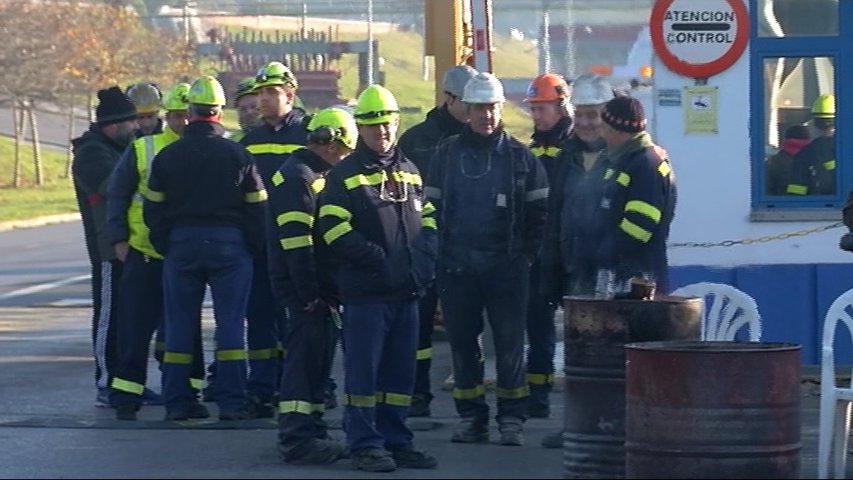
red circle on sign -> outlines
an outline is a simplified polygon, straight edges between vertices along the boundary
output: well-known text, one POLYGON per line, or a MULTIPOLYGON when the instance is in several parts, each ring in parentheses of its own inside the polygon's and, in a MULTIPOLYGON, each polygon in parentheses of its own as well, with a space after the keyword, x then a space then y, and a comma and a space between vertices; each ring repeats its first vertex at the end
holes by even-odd
POLYGON ((669 51, 663 37, 663 28, 664 14, 675 0, 657 0, 652 10, 650 18, 650 29, 652 44, 656 54, 660 57, 665 66, 677 73, 694 78, 706 78, 723 71, 730 67, 742 54, 748 41, 748 25, 749 19, 747 10, 741 0, 725 0, 731 7, 737 23, 734 40, 730 49, 718 58, 710 62, 699 64, 688 63, 678 58, 669 51))

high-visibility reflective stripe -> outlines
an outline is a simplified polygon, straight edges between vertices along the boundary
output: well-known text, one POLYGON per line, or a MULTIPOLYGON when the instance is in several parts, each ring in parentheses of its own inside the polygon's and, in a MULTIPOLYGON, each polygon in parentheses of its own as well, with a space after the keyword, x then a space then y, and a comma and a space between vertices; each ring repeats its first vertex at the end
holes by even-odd
MULTIPOLYGON (((259 349, 253 349, 248 351, 248 358, 251 360, 267 360, 277 358, 278 354, 278 349, 274 347, 275 348, 259 349)), ((231 350, 236 352, 237 350, 231 350)))
POLYGON ((538 157, 545 156, 556 157, 560 153, 561 149, 555 146, 536 146, 530 148, 530 152, 534 155, 538 157))
POLYGON ((652 205, 646 202, 638 200, 633 200, 626 203, 625 212, 637 212, 647 217, 656 223, 659 223, 662 214, 660 210, 652 205))
POLYGON ((420 349, 416 351, 416 360, 423 360, 430 359, 432 356, 432 349, 433 348, 429 347, 428 348, 420 349))
POLYGON ((402 394, 390 392, 377 392, 376 396, 377 398, 377 403, 383 403, 389 405, 403 407, 407 407, 411 405, 411 396, 406 394, 402 394))
POLYGON ((665 177, 671 173, 671 168, 668 162, 663 162, 658 166, 657 171, 658 171, 660 175, 665 177))
POLYGON ((116 377, 111 381, 111 387, 116 390, 138 395, 142 395, 144 389, 144 385, 134 382, 116 377))
POLYGON ((313 244, 313 239, 311 235, 305 235, 303 236, 299 236, 287 238, 280 239, 280 245, 283 250, 290 250, 314 245, 313 244))
POLYGON ((548 385, 553 384, 554 380, 554 375, 550 374, 544 374, 528 373, 526 377, 529 384, 538 385, 548 385))
POLYGON ((256 144, 247 146, 246 149, 253 154, 288 154, 298 149, 303 147, 303 145, 293 144, 284 144, 266 143, 264 144, 256 144))
POLYGON ((471 388, 465 389, 454 388, 452 392, 452 397, 458 399, 463 400, 476 398, 485 394, 485 386, 481 384, 475 387, 471 388))
POLYGON ((309 402, 298 400, 287 400, 285 401, 280 401, 278 405, 279 413, 283 414, 296 413, 308 415, 315 413, 321 413, 325 411, 325 406, 323 403, 313 404, 309 402))
POLYGON ((623 218, 619 226, 619 228, 632 237, 644 243, 648 242, 651 239, 652 233, 645 229, 635 224, 627 219, 623 218))
POLYGON ((163 356, 163 362, 166 363, 177 364, 181 364, 188 365, 192 363, 192 354, 179 353, 173 352, 165 352, 163 356))
POLYGON ((613 175, 615 173, 613 169, 609 168, 607 168, 604 173, 604 177, 602 177, 606 180, 610 179, 613 175))
POLYGON ((350 405, 356 407, 368 408, 375 407, 377 402, 377 398, 375 394, 373 395, 356 395, 344 394, 344 405, 350 405))
POLYGON ((324 189, 325 185, 325 178, 321 177, 313 181, 310 186, 311 190, 315 193, 319 193, 320 192, 324 189))
POLYGON ((348 190, 356 188, 360 186, 368 186, 379 185, 386 177, 385 172, 381 171, 369 175, 361 174, 357 174, 347 178, 344 181, 345 186, 348 190))
POLYGON ((835 170, 836 166, 836 164, 835 160, 830 160, 823 163, 823 166, 825 170, 830 171, 835 170))
POLYGON ((281 214, 277 216, 276 221, 277 225, 281 226, 289 222, 297 222, 306 224, 309 227, 313 226, 314 221, 314 217, 310 214, 305 212, 299 211, 289 211, 281 214))
POLYGON ((341 222, 341 223, 330 229, 323 235, 324 241, 328 244, 330 244, 343 235, 351 231, 352 229, 351 225, 347 222, 341 222))
POLYGON ((496 397, 500 398, 511 399, 520 399, 525 397, 529 395, 529 389, 527 385, 513 389, 508 389, 497 387, 495 389, 495 393, 496 397))
POLYGON ((189 378, 190 387, 196 390, 202 390, 204 386, 204 379, 193 378, 189 378))
POLYGON ((435 206, 430 202, 428 201, 424 204, 422 212, 423 215, 428 215, 434 213, 436 210, 435 206))
POLYGON ((146 188, 142 193, 145 198, 146 199, 153 202, 164 202, 166 198, 165 193, 156 191, 149 188, 146 188))
POLYGON ((808 193, 808 189, 806 185, 792 184, 788 184, 786 191, 790 194, 801 195, 805 195, 808 193))
POLYGON ((421 200, 417 198, 413 198, 413 207, 416 212, 420 212, 423 210, 423 206, 421 200))
POLYGON ((229 349, 225 350, 217 350, 215 356, 217 361, 237 361, 246 359, 246 352, 241 349, 229 349))
POLYGON ((630 183, 631 179, 631 177, 627 174, 623 172, 619 172, 616 178, 616 182, 624 187, 628 187, 630 183))
POLYGON ((349 221, 352 217, 351 212, 344 208, 336 205, 322 205, 319 210, 319 217, 328 216, 334 216, 340 218, 345 221, 349 221))
POLYGON ((549 190, 546 186, 546 188, 542 188, 534 190, 529 191, 526 193, 525 200, 528 202, 545 199, 548 198, 549 190))
POLYGON ((437 229, 437 222, 435 218, 422 218, 421 220, 421 224, 422 228, 428 228, 437 229))
POLYGON ((244 201, 248 203, 257 203, 262 202, 267 200, 267 194, 266 190, 261 190, 254 192, 246 193, 244 197, 244 201))
POLYGON ((282 184, 285 180, 281 172, 277 171, 272 175, 271 179, 273 186, 278 186, 282 184))
POLYGON ((429 186, 428 186, 424 188, 424 192, 427 197, 437 199, 441 199, 442 197, 442 191, 440 188, 429 186))
POLYGON ((419 174, 411 172, 403 171, 393 171, 391 175, 392 180, 400 182, 414 185, 419 186, 423 184, 422 178, 419 174))

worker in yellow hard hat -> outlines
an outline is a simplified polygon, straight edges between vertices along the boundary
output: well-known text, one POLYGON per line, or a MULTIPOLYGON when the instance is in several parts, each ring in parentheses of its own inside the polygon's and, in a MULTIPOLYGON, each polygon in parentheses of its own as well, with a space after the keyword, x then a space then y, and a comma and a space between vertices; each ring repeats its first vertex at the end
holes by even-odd
MULTIPOLYGON (((262 179, 268 188, 272 188, 272 177, 289 155, 306 144, 307 126, 310 119, 302 110, 293 108, 298 82, 290 68, 278 61, 271 61, 258 70, 253 90, 256 94, 262 123, 248 132, 240 141, 255 158, 262 179)), ((280 358, 278 345, 283 341, 285 313, 280 311, 273 299, 269 279, 267 258, 263 254, 255 259, 253 288, 247 318, 250 376, 247 388, 252 407, 259 418, 272 418, 275 414, 274 395, 278 387, 280 358)), ((275 219, 270 219, 270 224, 275 225, 275 219)))
POLYGON ((288 312, 288 334, 283 347, 287 353, 282 362, 282 373, 279 387, 278 448, 285 462, 327 464, 339 460, 345 451, 342 444, 328 437, 327 426, 323 418, 326 390, 338 337, 334 319, 337 315, 338 302, 331 274, 333 267, 320 252, 314 240, 316 231, 313 221, 320 195, 324 189, 326 176, 331 168, 339 163, 355 148, 358 134, 355 122, 350 114, 338 108, 328 108, 315 114, 308 126, 308 144, 289 156, 273 176, 273 186, 269 191, 270 212, 277 221, 269 248, 269 267, 274 295, 280 307, 288 312))
MULTIPOLYGON (((146 387, 148 354, 152 335, 158 329, 158 346, 162 349, 163 295, 162 276, 163 256, 151 245, 148 228, 142 216, 142 195, 153 158, 164 148, 178 139, 187 123, 187 97, 190 87, 189 83, 178 83, 166 92, 161 104, 165 112, 165 125, 161 131, 136 139, 125 153, 111 176, 107 199, 107 220, 109 239, 118 257, 124 264, 120 281, 119 309, 122 321, 117 324, 118 334, 123 343, 111 384, 110 402, 119 420, 135 420, 137 411, 141 405, 162 404, 162 399, 146 387)), ((202 349, 199 335, 193 358, 193 382, 196 388, 200 388, 203 377, 202 349)), ((192 418, 206 418, 209 414, 203 405, 196 401, 189 406, 192 418)))
POLYGON ((253 157, 240 145, 223 137, 225 130, 221 124, 222 112, 226 99, 222 87, 214 77, 204 75, 193 82, 188 92, 188 123, 181 138, 165 148, 154 158, 144 195, 143 214, 149 227, 152 247, 164 255, 163 271, 166 343, 163 364, 163 393, 167 420, 178 421, 195 417, 196 394, 190 384, 194 343, 199 327, 199 312, 207 284, 212 292, 216 325, 216 359, 217 363, 216 400, 220 421, 239 420, 251 417, 246 398, 246 357, 243 323, 251 287, 253 256, 265 250, 266 192, 257 172, 253 157))
POLYGON ((835 97, 830 94, 822 94, 814 101, 811 109, 812 123, 818 134, 811 142, 794 156, 791 179, 787 186, 786 193, 792 195, 832 195, 836 193, 836 175, 835 126, 835 97))
POLYGON ((234 93, 234 104, 237 111, 237 118, 240 131, 232 132, 229 138, 235 141, 239 141, 252 129, 262 124, 262 120, 258 108, 258 93, 255 87, 255 77, 247 77, 240 81, 234 93))
POLYGON ((406 424, 414 384, 418 330, 417 299, 434 276, 436 231, 434 209, 424 198, 423 181, 416 167, 396 145, 400 109, 393 94, 381 85, 370 85, 359 95, 354 114, 360 137, 353 153, 329 172, 321 198, 317 223, 320 236, 331 252, 338 267, 335 271, 340 301, 343 305, 342 340, 344 345, 345 393, 344 429, 354 468, 371 472, 386 472, 401 468, 435 468, 438 460, 414 447, 413 434, 406 424))
POLYGON ((135 106, 137 113, 137 122, 139 126, 137 134, 139 136, 151 135, 162 130, 163 125, 159 113, 162 99, 162 95, 156 84, 149 82, 142 82, 129 86, 126 93, 135 106))

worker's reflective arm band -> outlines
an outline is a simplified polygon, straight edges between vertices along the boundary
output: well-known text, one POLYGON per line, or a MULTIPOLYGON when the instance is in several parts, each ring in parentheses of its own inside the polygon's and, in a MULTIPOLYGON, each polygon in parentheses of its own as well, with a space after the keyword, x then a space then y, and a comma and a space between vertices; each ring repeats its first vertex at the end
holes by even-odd
POLYGON ((246 203, 259 203, 267 200, 267 193, 265 189, 264 189, 253 192, 246 193, 244 199, 246 203))
POLYGON ((291 144, 261 143, 263 144, 256 144, 247 146, 246 149, 253 154, 288 154, 304 146, 303 145, 291 144))
POLYGON ((323 238, 326 243, 330 244, 353 229, 348 221, 352 218, 352 214, 345 208, 335 205, 322 205, 319 211, 319 216, 321 217, 330 216, 342 219, 342 221, 324 233, 323 238))

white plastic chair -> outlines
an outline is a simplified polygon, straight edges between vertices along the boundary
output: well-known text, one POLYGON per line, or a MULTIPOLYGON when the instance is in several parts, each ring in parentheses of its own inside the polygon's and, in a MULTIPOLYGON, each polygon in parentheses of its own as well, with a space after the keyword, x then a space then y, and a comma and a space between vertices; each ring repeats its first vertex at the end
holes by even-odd
POLYGON ((853 288, 839 296, 828 309, 823 326, 819 425, 818 478, 844 478, 845 474, 851 413, 851 402, 853 402, 853 379, 847 386, 841 387, 836 385, 834 358, 834 340, 839 323, 843 323, 853 336, 853 288))
POLYGON ((760 341, 762 331, 761 320, 757 305, 754 299, 744 292, 730 285, 718 283, 702 282, 684 286, 673 291, 670 295, 686 297, 698 297, 703 300, 701 332, 701 341, 727 341, 734 340, 738 331, 746 325, 749 330, 749 340, 755 342, 760 341))

